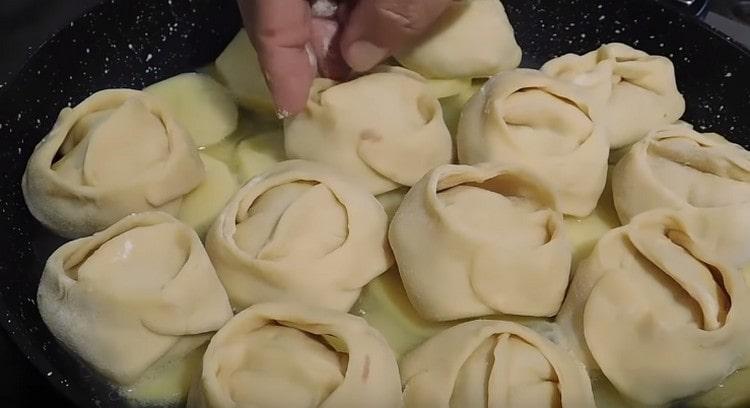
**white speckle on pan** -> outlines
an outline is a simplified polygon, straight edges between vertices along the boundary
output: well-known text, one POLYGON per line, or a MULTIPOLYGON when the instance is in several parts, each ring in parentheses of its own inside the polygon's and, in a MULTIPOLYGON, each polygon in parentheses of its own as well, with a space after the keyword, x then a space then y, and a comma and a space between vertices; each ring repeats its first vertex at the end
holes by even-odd
POLYGON ((146 62, 149 62, 153 57, 154 56, 150 53, 148 54, 147 55, 145 59, 146 62))
POLYGON ((732 72, 727 72, 724 76, 728 78, 733 76, 732 72))
POLYGON ((53 372, 51 371, 49 372, 47 372, 46 376, 47 374, 47 378, 48 377, 52 376, 53 372))

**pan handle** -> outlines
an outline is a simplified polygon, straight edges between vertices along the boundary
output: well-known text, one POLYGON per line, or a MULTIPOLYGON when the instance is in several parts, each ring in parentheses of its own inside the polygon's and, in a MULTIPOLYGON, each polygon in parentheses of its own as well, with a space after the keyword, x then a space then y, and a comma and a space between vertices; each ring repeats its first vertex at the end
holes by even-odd
POLYGON ((697 17, 702 18, 707 14, 711 0, 661 0, 659 1, 673 7, 686 14, 697 17))

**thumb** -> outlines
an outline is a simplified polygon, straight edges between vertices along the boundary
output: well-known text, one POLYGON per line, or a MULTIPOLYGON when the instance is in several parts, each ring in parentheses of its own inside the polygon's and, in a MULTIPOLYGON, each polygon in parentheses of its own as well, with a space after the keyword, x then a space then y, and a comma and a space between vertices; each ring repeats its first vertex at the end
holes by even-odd
POLYGON ((414 41, 428 30, 454 0, 359 0, 355 7, 351 12, 341 39, 341 51, 346 62, 356 71, 362 72, 370 69, 389 56, 403 47, 414 41))

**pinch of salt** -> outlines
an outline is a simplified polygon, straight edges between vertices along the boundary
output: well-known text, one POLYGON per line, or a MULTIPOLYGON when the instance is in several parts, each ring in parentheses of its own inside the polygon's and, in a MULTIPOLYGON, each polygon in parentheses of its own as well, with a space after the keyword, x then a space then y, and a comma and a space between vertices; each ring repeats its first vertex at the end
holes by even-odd
POLYGON ((337 10, 337 5, 335 0, 315 0, 312 4, 312 12, 313 16, 318 17, 329 18, 334 16, 337 10))

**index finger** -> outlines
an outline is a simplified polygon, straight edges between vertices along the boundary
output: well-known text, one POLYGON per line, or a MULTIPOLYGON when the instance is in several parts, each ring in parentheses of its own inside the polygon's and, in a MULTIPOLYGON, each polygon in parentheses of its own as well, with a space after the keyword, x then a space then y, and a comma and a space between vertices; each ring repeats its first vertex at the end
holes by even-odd
POLYGON ((258 54, 259 61, 274 99, 279 116, 285 117, 300 112, 304 109, 316 70, 310 49, 311 35, 311 10, 307 0, 238 0, 246 29, 258 54))

